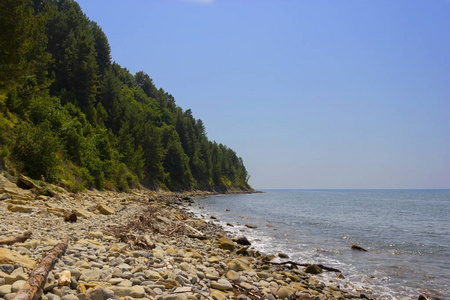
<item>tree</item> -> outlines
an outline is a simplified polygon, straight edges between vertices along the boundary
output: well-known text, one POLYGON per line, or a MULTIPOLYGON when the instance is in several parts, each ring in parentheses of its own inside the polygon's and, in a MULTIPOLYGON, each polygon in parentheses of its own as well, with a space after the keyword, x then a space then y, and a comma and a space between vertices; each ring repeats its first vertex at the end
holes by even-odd
POLYGON ((7 94, 13 91, 18 93, 10 97, 17 97, 11 101, 12 106, 21 106, 23 103, 12 104, 22 100, 22 94, 26 94, 28 98, 36 94, 40 94, 40 90, 45 89, 50 83, 47 77, 47 65, 50 61, 51 57, 45 50, 47 40, 45 34, 45 15, 36 15, 30 1, 28 0, 2 0, 0 4, 0 106, 5 100, 7 94))

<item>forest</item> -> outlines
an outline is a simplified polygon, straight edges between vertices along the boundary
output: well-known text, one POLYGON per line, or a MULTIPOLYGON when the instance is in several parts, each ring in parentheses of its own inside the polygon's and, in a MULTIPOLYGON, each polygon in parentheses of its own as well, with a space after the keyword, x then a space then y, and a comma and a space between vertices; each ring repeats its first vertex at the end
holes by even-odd
POLYGON ((201 120, 194 117, 190 109, 184 110, 176 104, 174 97, 163 89, 156 87, 150 76, 143 71, 132 74, 125 68, 112 61, 108 40, 100 26, 85 15, 77 2, 72 0, 1 0, 0 8, 0 171, 16 176, 21 173, 35 179, 57 184, 72 192, 89 188, 124 191, 141 186, 157 190, 183 191, 196 189, 222 192, 240 190, 251 190, 248 173, 241 158, 231 149, 224 145, 208 139, 205 126, 201 120))

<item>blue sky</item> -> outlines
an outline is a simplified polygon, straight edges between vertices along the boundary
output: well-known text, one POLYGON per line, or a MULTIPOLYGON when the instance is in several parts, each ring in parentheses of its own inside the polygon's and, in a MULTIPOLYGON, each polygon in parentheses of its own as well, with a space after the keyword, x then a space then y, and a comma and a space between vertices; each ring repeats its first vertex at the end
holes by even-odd
POLYGON ((251 176, 250 184, 256 188, 450 188, 450 0, 347 0, 337 1, 309 0, 126 0, 80 0, 79 4, 86 15, 102 27, 110 42, 112 59, 133 73, 142 70, 152 78, 157 86, 172 94, 183 109, 192 109, 194 117, 204 120, 209 139, 228 145, 242 157, 251 176))

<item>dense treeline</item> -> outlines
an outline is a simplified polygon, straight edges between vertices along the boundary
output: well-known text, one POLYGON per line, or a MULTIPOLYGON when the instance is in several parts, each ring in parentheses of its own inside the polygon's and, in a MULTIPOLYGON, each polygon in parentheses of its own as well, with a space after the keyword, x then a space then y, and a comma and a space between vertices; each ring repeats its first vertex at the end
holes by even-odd
POLYGON ((142 184, 148 187, 175 190, 199 189, 208 190, 250 189, 247 172, 242 161, 234 151, 221 144, 209 141, 202 121, 193 117, 191 110, 184 110, 175 104, 175 98, 161 88, 156 88, 151 78, 142 71, 133 75, 126 69, 111 61, 108 40, 101 28, 86 17, 77 3, 72 0, 1 0, 0 5, 0 150, 1 168, 17 173, 22 172, 36 179, 44 177, 46 181, 58 183, 72 190, 89 188, 125 190, 142 184))

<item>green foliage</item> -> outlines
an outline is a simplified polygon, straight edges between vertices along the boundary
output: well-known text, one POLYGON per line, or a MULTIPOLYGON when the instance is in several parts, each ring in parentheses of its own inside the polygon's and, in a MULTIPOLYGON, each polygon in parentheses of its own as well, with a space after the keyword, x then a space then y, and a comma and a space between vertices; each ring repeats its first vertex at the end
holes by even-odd
POLYGON ((47 180, 52 181, 59 176, 54 172, 60 161, 60 156, 58 152, 61 150, 61 145, 57 137, 51 129, 48 123, 43 123, 37 127, 24 122, 15 128, 16 142, 13 149, 13 154, 22 165, 22 170, 28 175, 33 178, 39 178, 43 175, 47 180))
POLYGON ((77 3, 72 0, 5 0, 0 3, 0 102, 0 158, 2 163, 9 159, 18 171, 38 180, 43 175, 47 181, 59 183, 72 192, 87 188, 128 190, 143 185, 148 187, 175 190, 202 189, 223 191, 233 189, 249 190, 248 175, 241 158, 233 151, 225 146, 208 140, 203 122, 194 118, 191 109, 185 111, 176 105, 174 97, 162 89, 157 89, 149 75, 141 71, 133 75, 125 68, 111 62, 110 49, 106 36, 100 27, 85 16, 77 3))

